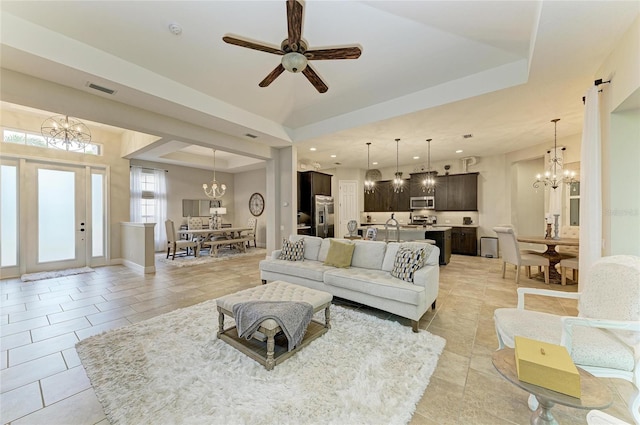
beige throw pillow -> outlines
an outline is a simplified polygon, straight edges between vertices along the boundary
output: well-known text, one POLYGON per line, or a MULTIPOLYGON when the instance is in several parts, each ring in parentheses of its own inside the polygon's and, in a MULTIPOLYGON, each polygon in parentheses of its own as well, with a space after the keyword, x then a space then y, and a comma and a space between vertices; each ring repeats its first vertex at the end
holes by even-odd
POLYGON ((353 253, 355 248, 355 244, 347 242, 342 242, 331 239, 330 241, 330 245, 326 259, 323 264, 327 265, 342 268, 346 268, 350 266, 353 253))

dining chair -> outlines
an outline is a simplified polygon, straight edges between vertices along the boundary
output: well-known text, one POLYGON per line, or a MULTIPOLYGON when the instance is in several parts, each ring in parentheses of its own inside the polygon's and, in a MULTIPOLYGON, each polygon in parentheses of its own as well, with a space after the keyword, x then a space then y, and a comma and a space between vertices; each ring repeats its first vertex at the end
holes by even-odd
POLYGON ((531 288, 517 288, 518 299, 516 308, 499 308, 494 311, 494 320, 499 348, 514 347, 516 335, 566 347, 576 365, 597 377, 625 379, 633 384, 634 390, 629 407, 635 421, 640 424, 640 357, 635 354, 640 348, 640 256, 619 255, 600 258, 589 270, 589 280, 580 293, 531 288), (563 316, 525 309, 525 295, 543 296, 578 300, 578 316, 563 316))
MULTIPOLYGON (((257 249, 256 237, 257 225, 257 218, 255 217, 250 217, 247 223, 247 227, 249 227, 253 230, 251 230, 247 233, 247 237, 252 238, 253 238, 254 245, 257 249)), ((247 247, 250 247, 250 241, 247 241, 247 247)))
MULTIPOLYGON (((558 245, 555 250, 560 254, 562 258, 574 258, 578 257, 579 253, 579 246, 572 246, 558 245)), ((579 239, 579 226, 562 226, 560 233, 560 238, 570 238, 579 239)))
POLYGON ((513 228, 509 227, 494 227, 493 229, 498 235, 500 249, 502 254, 502 277, 505 278, 506 266, 507 262, 516 266, 516 274, 515 278, 516 284, 519 284, 520 267, 524 266, 527 267, 527 277, 531 277, 531 266, 544 267, 544 273, 545 283, 549 285, 549 280, 550 264, 549 259, 541 255, 520 251, 518 242, 513 228))
POLYGON ((165 220, 165 226, 167 237, 168 249, 166 258, 168 259, 173 249, 173 254, 172 259, 175 260, 175 256, 178 249, 182 249, 186 251, 186 255, 189 255, 189 248, 194 248, 194 255, 197 257, 199 254, 199 242, 192 240, 177 240, 174 223, 172 220, 165 220))
POLYGON ((566 270, 568 269, 572 270, 572 279, 576 284, 579 278, 578 273, 579 265, 579 261, 578 257, 574 257, 570 258, 566 258, 561 260, 559 264, 560 265, 561 279, 561 284, 566 286, 566 280, 568 271, 566 270))

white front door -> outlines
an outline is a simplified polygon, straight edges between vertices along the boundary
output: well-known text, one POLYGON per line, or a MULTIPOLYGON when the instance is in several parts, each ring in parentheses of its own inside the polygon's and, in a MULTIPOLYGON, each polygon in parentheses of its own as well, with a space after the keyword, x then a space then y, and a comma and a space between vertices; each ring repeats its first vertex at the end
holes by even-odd
POLYGON ((351 220, 359 221, 358 200, 358 182, 350 180, 339 180, 339 223, 340 221, 339 231, 336 231, 336 237, 341 237, 349 234, 347 227, 347 223, 351 220))
POLYGON ((87 221, 87 195, 86 168, 81 166, 68 166, 31 162, 27 166, 26 176, 27 198, 26 272, 32 272, 80 267, 87 265, 87 236, 90 231, 87 221))

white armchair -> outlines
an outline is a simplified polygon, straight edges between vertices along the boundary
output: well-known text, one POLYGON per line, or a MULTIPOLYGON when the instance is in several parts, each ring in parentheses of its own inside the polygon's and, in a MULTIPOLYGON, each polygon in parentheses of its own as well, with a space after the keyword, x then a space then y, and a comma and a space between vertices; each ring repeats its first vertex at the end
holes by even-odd
POLYGON ((638 390, 640 381, 640 257, 621 255, 602 258, 592 266, 583 292, 575 293, 529 288, 518 288, 518 308, 502 308, 494 310, 494 318, 499 348, 514 347, 514 339, 516 335, 565 346, 576 364, 597 377, 618 378, 631 382, 636 389, 629 406, 635 421, 640 424, 640 394, 638 390), (526 294, 578 299, 579 317, 562 316, 525 309, 525 298, 526 294))

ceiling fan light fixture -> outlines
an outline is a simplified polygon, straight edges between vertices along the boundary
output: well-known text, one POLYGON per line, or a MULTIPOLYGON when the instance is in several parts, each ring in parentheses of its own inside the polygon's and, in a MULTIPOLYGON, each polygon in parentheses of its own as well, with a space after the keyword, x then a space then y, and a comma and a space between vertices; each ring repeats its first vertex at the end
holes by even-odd
POLYGON ((294 73, 298 73, 303 71, 307 66, 308 61, 306 57, 302 54, 297 52, 291 52, 284 55, 282 59, 282 64, 285 69, 290 72, 294 73))

